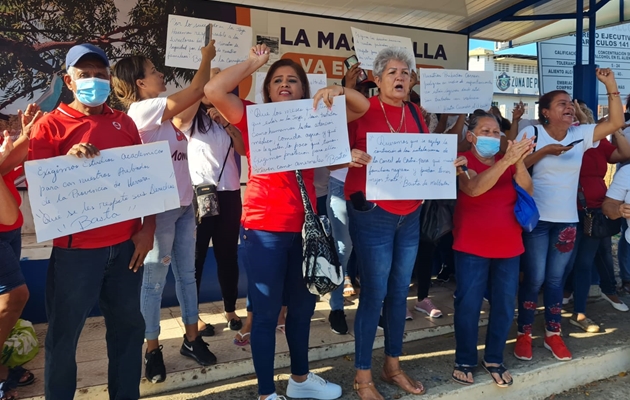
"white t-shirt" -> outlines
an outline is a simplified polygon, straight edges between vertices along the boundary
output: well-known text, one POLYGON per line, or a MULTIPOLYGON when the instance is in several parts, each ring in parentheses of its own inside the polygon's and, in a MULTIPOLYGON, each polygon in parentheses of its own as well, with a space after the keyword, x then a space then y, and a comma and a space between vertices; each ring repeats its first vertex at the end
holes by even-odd
MULTIPOLYGON (((561 156, 548 155, 544 157, 534 165, 532 178, 534 187, 533 197, 539 210, 540 220, 549 222, 570 223, 578 223, 577 200, 576 202, 579 177, 582 161, 583 153, 593 147, 594 124, 570 127, 564 139, 560 142, 550 137, 542 125, 535 125, 538 129, 538 137, 536 145, 536 152, 547 145, 556 144, 567 145, 576 140, 585 139, 561 156)), ((521 139, 526 132, 528 138, 535 135, 534 126, 528 126, 517 135, 517 141, 521 139)))
POLYGON ((330 177, 335 179, 341 182, 345 182, 348 171, 348 168, 343 168, 332 171, 331 170, 330 177))
MULTIPOLYGON (((213 121, 207 132, 201 132, 196 125, 194 135, 191 136, 191 132, 192 124, 184 133, 188 139, 188 162, 191 179, 193 185, 200 185, 211 184, 216 185, 218 191, 235 191, 240 189, 240 179, 233 146, 231 148, 231 142, 230 137, 221 125, 213 121), (217 182, 225 160, 225 166, 219 184, 217 182)), ((207 115, 204 116, 206 127, 212 121, 207 115)))
POLYGON ((127 114, 132 118, 136 125, 143 143, 151 143, 161 141, 168 141, 177 185, 180 199, 180 206, 189 206, 192 202, 193 192, 188 165, 188 160, 187 149, 188 143, 184 134, 175 127, 170 120, 161 122, 166 106, 167 98, 154 98, 132 103, 127 114))
MULTIPOLYGON (((614 200, 622 201, 625 203, 630 203, 630 167, 626 166, 617 170, 617 171, 610 186, 607 191, 606 196, 614 200)), ((626 229, 625 234, 625 238, 628 243, 630 243, 630 229, 626 229)), ((630 217, 625 220, 630 224, 630 217)))

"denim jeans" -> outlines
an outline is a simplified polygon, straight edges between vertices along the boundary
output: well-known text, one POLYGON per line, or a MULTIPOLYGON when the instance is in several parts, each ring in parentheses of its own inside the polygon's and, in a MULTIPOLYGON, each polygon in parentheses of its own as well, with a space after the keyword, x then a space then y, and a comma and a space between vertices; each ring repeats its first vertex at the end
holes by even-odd
POLYGON ((574 313, 580 313, 585 314, 587 299, 592 280, 592 275, 593 269, 597 271, 600 277, 600 286, 603 293, 611 295, 616 293, 616 285, 612 255, 612 251, 611 238, 593 238, 583 234, 583 223, 582 221, 583 213, 580 213, 581 220, 577 227, 576 248, 573 253, 569 267, 565 273, 565 279, 564 290, 574 294, 574 313))
POLYGON ((510 328, 514 318, 515 302, 518 290, 520 256, 500 259, 489 259, 462 252, 455 251, 455 270, 457 282, 457 296, 454 302, 455 306, 455 315, 454 320, 456 344, 456 364, 464 366, 476 366, 478 359, 477 353, 478 327, 479 319, 485 291, 488 286, 492 300, 486 337, 484 360, 488 363, 503 364, 503 353, 510 328))
MULTIPOLYGON (((328 190, 327 213, 331 223, 332 231, 344 276, 348 276, 347 269, 348 264, 353 248, 348 225, 348 214, 344 192, 344 183, 332 177, 329 179, 328 190)), ((343 284, 330 294, 330 304, 331 310, 343 310, 344 306, 343 291, 343 284)))
POLYGON ((531 333, 532 326, 540 289, 544 285, 544 298, 546 329, 550 332, 559 332, 561 328, 561 318, 563 291, 563 279, 575 245, 576 235, 576 223, 556 223, 544 221, 539 221, 535 229, 531 232, 523 234, 525 253, 522 259, 523 280, 520 284, 518 299, 519 306, 518 323, 518 330, 522 333, 531 333))
POLYGON ((0 232, 0 295, 6 294, 15 289, 25 284, 25 279, 22 273, 20 264, 21 246, 21 228, 6 232, 0 232))
POLYGON ((146 322, 145 339, 150 340, 158 339, 160 332, 160 311, 163 291, 169 267, 172 267, 176 285, 176 294, 181 308, 182 320, 185 325, 196 324, 198 319, 198 304, 195 274, 195 218, 192 204, 157 214, 153 248, 145 257, 141 299, 142 314, 146 322))
POLYGON ((625 231, 629 228, 626 220, 622 218, 622 223, 621 234, 618 245, 618 259, 620 270, 620 276, 623 283, 630 282, 630 245, 625 238, 625 231))
POLYGON ((128 268, 135 247, 130 240, 117 245, 93 249, 70 249, 54 247, 48 269, 46 287, 46 310, 49 325, 45 341, 45 399, 50 400, 70 400, 74 398, 77 384, 77 366, 75 358, 78 340, 88 314, 97 302, 105 320, 107 351, 109 360, 108 373, 108 390, 110 400, 121 400, 138 399, 142 367, 142 353, 144 322, 140 310, 140 286, 142 278, 142 269, 135 273, 128 268))
POLYGON ((290 353, 291 373, 295 375, 306 375, 309 371, 308 357, 310 324, 314 311, 316 298, 308 290, 303 280, 302 269, 302 240, 301 233, 285 232, 271 232, 241 228, 240 235, 242 246, 242 255, 239 259, 243 264, 248 276, 248 297, 254 315, 250 340, 255 371, 257 376, 260 396, 275 393, 274 376, 274 364, 277 320, 284 300, 288 305, 285 327, 286 337, 290 353))
POLYGON ((363 370, 371 370, 372 350, 381 309, 383 314, 385 342, 385 355, 398 358, 402 353, 402 347, 409 286, 419 244, 420 209, 404 216, 392 214, 375 205, 368 211, 356 211, 351 202, 346 202, 350 221, 350 233, 360 265, 361 289, 354 327, 355 335, 355 368, 363 370))

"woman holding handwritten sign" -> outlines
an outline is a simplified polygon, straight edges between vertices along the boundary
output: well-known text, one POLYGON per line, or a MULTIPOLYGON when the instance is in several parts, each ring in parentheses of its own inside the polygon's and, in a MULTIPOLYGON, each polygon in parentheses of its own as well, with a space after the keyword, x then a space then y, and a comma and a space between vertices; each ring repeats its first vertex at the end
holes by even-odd
MULTIPOLYGON (((257 45, 250 50, 249 59, 225 70, 213 78, 205 87, 206 96, 228 122, 237 126, 242 133, 250 173, 244 199, 240 237, 243 248, 241 260, 248 274, 248 294, 254 316, 250 340, 254 365, 258 380, 260 399, 274 400, 278 398, 274 383, 275 332, 284 297, 288 305, 285 330, 291 358, 291 372, 286 395, 294 398, 336 399, 342 395, 341 387, 326 381, 308 370, 308 350, 310 323, 315 309, 315 296, 308 291, 302 277, 302 240, 301 233, 304 220, 304 208, 296 175, 293 171, 252 175, 247 123, 246 106, 252 103, 240 99, 232 93, 238 84, 266 64, 269 58, 269 51, 265 45, 257 45)), ((307 75, 301 66, 291 60, 285 59, 276 62, 270 67, 263 84, 264 99, 266 103, 306 99, 310 97, 307 75)), ((303 170, 302 176, 314 209, 316 200, 313 170, 303 170)))
MULTIPOLYGON (((410 72, 414 67, 414 62, 405 52, 397 49, 384 49, 375 57, 373 74, 380 94, 369 99, 362 96, 355 96, 355 91, 337 86, 333 86, 320 90, 314 97, 315 104, 322 99, 327 106, 331 106, 334 96, 345 95, 353 162, 335 168, 350 167, 344 187, 350 221, 350 233, 361 268, 361 288, 359 304, 355 321, 356 353, 355 362, 356 374, 354 387, 360 397, 365 400, 383 399, 372 382, 372 350, 381 309, 383 313, 386 356, 381 378, 411 394, 421 394, 425 392, 422 383, 406 375, 400 366, 399 358, 402 354, 402 343, 406 313, 406 299, 419 243, 420 213, 421 200, 401 200, 370 202, 365 199, 366 183, 366 172, 365 167, 372 159, 365 151, 367 144, 367 132, 415 133, 428 132, 418 106, 404 101, 408 96, 410 84, 410 72)), ((466 160, 458 160, 457 165, 464 164, 466 160)))
POLYGON ((157 97, 165 91, 164 75, 157 71, 151 61, 142 56, 134 56, 120 60, 114 67, 114 91, 118 98, 129 108, 128 115, 136 122, 143 144, 168 140, 180 199, 180 207, 157 215, 153 249, 146 256, 141 295, 141 307, 146 326, 147 351, 145 355, 145 376, 149 382, 156 383, 164 381, 166 377, 166 370, 158 338, 160 331, 160 307, 168 270, 171 265, 176 281, 177 297, 181 307, 185 333, 180 353, 195 360, 201 365, 214 365, 217 360, 201 337, 198 327, 198 301, 196 288, 194 256, 195 248, 195 218, 192 205, 193 193, 187 155, 187 140, 181 130, 185 126, 190 126, 203 96, 203 87, 210 78, 211 62, 215 55, 214 40, 202 48, 201 64, 189 87, 167 97, 157 97))

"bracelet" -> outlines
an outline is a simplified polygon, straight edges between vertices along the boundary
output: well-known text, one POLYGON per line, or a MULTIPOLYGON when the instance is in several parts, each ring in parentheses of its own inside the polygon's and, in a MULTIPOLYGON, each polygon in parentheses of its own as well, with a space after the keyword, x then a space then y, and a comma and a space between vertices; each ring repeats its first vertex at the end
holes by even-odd
POLYGON ((614 97, 618 97, 620 96, 620 92, 618 91, 616 92, 610 92, 606 94, 609 96, 614 97))
POLYGON ((232 125, 228 122, 227 124, 222 127, 225 129, 229 126, 232 125))

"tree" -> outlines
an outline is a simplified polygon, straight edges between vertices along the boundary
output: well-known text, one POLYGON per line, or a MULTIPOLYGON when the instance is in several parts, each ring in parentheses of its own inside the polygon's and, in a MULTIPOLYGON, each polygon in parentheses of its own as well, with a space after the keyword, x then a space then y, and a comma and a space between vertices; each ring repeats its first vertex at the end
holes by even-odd
POLYGON ((114 0, 58 0, 53 2, 41 0, 4 0, 0 6, 0 92, 0 111, 21 98, 33 99, 33 92, 45 88, 49 85, 53 75, 64 69, 65 54, 72 46, 82 43, 91 43, 104 49, 113 65, 120 58, 130 55, 145 55, 164 73, 166 81, 178 84, 190 81, 195 71, 164 67, 168 14, 175 14, 192 16, 201 13, 208 19, 211 5, 205 1, 163 0, 138 0, 128 15, 129 21, 123 24, 118 21, 118 10, 114 0))

